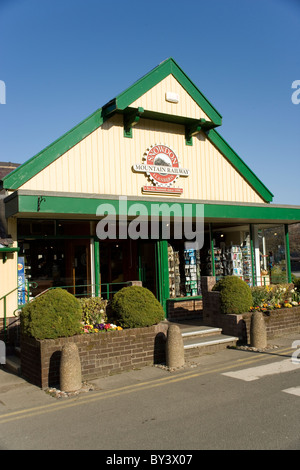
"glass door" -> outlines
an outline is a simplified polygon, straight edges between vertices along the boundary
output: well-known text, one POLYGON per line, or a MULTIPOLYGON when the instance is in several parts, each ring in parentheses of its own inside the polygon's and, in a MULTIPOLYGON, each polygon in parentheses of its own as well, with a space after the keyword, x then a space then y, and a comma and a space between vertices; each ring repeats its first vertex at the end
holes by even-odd
POLYGON ((140 241, 139 246, 139 278, 142 282, 143 287, 147 288, 157 297, 157 289, 156 266, 156 254, 155 243, 151 241, 140 241))
POLYGON ((91 275, 90 252, 90 240, 86 240, 69 240, 66 255, 66 269, 69 291, 76 296, 84 296, 91 293, 91 275))

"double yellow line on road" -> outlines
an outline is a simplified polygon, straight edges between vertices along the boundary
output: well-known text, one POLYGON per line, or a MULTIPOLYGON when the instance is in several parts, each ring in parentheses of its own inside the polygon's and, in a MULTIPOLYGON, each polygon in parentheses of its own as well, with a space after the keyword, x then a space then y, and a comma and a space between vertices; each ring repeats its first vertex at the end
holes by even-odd
POLYGON ((159 387, 215 373, 221 373, 227 370, 255 363, 265 359, 269 359, 274 356, 280 356, 284 353, 285 356, 295 350, 289 348, 284 349, 277 349, 275 353, 260 354, 256 357, 249 359, 239 359, 235 362, 215 368, 209 368, 196 372, 187 371, 185 372, 178 372, 173 375, 169 375, 166 377, 155 379, 109 390, 102 390, 86 395, 79 395, 74 398, 68 398, 66 402, 64 398, 62 401, 8 413, 0 415, 0 425, 5 423, 48 413, 59 410, 92 403, 98 401, 145 390, 159 387))

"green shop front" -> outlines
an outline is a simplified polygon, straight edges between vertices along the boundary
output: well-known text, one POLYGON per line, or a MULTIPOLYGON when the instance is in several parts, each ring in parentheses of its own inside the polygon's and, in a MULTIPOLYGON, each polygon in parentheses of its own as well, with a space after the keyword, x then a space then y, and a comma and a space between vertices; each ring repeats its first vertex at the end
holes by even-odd
POLYGON ((2 179, 4 217, 2 224, 11 243, 0 247, 1 300, 0 315, 7 322, 23 299, 38 295, 50 288, 63 286, 76 296, 94 295, 109 299, 122 287, 137 282, 150 289, 162 304, 168 319, 201 315, 201 280, 203 276, 215 276, 217 280, 225 275, 236 275, 252 286, 291 281, 289 226, 300 222, 300 207, 272 204, 273 195, 215 129, 222 125, 222 117, 172 58, 168 59, 63 136, 2 179), (199 245, 192 244, 195 232, 202 234, 199 245))

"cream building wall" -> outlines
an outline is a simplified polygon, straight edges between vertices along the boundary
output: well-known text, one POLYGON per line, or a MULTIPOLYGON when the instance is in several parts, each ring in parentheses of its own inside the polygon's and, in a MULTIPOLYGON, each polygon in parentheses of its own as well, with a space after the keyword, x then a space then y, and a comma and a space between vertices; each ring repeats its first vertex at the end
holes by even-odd
POLYGON ((123 116, 115 115, 83 140, 20 187, 19 189, 34 190, 89 193, 107 195, 141 196, 141 187, 150 183, 143 173, 136 173, 131 169, 134 164, 142 163, 145 151, 152 145, 161 143, 171 148, 176 154, 182 167, 190 169, 189 177, 181 177, 176 180, 175 187, 183 188, 182 198, 218 201, 234 201, 254 203, 264 202, 254 189, 246 181, 231 164, 216 148, 202 132, 193 138, 193 146, 187 146, 185 142, 185 130, 183 125, 143 119, 133 128, 133 138, 124 138, 123 125, 123 116))

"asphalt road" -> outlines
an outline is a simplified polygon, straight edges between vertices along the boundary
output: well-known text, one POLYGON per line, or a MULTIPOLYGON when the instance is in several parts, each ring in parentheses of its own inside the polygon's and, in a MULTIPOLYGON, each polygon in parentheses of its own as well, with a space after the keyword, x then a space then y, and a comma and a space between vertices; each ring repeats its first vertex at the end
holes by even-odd
POLYGON ((21 384, 12 390, 1 388, 1 373, 0 378, 0 450, 61 450, 102 450, 101 459, 106 463, 127 463, 131 466, 142 468, 142 455, 149 465, 150 456, 137 452, 147 449, 150 453, 172 451, 173 460, 179 454, 181 461, 168 462, 175 464, 188 463, 186 454, 192 455, 195 450, 300 450, 299 426, 300 384, 300 364, 292 363, 291 355, 297 353, 291 346, 293 341, 300 338, 294 335, 274 349, 261 353, 230 349, 200 358, 179 371, 170 372, 162 368, 151 367, 93 381, 94 390, 71 397, 57 399, 28 384, 21 384), (140 461, 106 461, 106 459, 122 459, 124 455, 140 456, 140 461))

